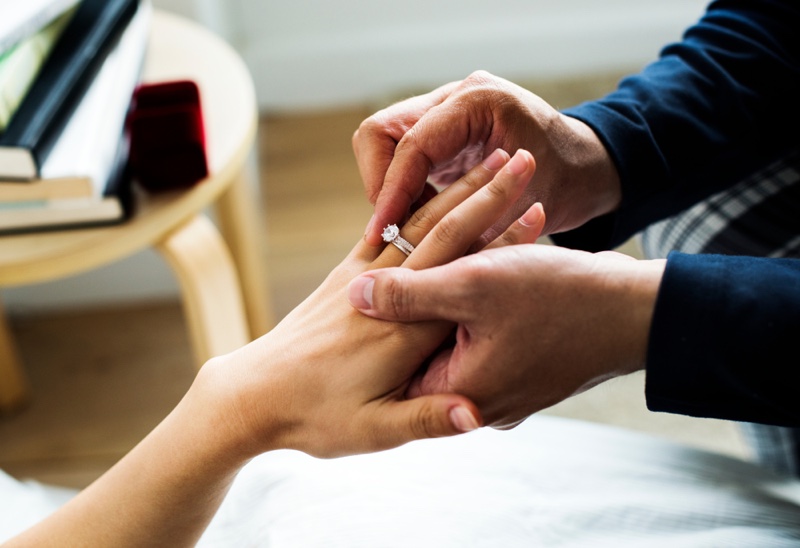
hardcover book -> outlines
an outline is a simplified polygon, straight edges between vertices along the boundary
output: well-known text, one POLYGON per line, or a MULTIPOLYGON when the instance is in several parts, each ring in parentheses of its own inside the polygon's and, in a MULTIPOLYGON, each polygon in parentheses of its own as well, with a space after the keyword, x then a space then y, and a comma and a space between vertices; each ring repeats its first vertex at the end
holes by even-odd
POLYGON ((80 198, 0 203, 0 234, 10 234, 26 232, 34 230, 47 230, 112 224, 124 220, 131 213, 133 204, 131 181, 127 168, 127 142, 120 140, 113 170, 104 185, 103 195, 99 198, 80 198))
POLYGON ((94 194, 94 181, 88 176, 77 176, 73 177, 59 177, 48 179, 38 179, 30 182, 10 181, 0 181, 0 204, 14 202, 32 202, 57 199, 78 198, 88 198, 94 194))
POLYGON ((50 55, 6 130, 0 137, 0 179, 32 180, 41 176, 41 169, 65 125, 111 49, 115 46, 121 34, 130 22, 139 7, 139 0, 82 0, 60 39, 58 45, 50 55))
POLYGON ((35 34, 25 39, 0 56, 0 134, 5 130, 10 120, 22 101, 67 24, 73 12, 69 10, 57 18, 35 34))
POLYGON ((149 33, 151 12, 149 2, 143 2, 138 12, 126 29, 115 48, 108 54, 101 68, 64 129, 42 171, 44 178, 29 182, 0 182, 0 233, 107 224, 123 221, 132 210, 131 179, 128 167, 129 141, 125 124, 134 90, 139 82, 149 33))
POLYGON ((53 20, 78 4, 78 0, 3 0, 0 4, 0 55, 26 38, 34 34, 47 25, 53 20))

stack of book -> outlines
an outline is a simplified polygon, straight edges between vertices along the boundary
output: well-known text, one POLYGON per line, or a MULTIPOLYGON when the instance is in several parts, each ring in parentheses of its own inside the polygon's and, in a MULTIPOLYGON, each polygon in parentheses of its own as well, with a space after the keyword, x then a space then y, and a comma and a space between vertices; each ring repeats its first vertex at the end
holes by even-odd
POLYGON ((151 7, 148 0, 0 0, 0 234, 116 223, 124 220, 131 212, 131 182, 127 167, 129 146, 126 131, 126 119, 134 92, 139 82, 149 33, 151 7))

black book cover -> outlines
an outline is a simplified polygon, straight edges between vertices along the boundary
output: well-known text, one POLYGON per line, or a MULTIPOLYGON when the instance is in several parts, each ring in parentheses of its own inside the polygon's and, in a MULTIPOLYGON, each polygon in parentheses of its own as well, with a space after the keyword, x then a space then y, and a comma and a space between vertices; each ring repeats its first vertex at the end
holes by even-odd
POLYGON ((137 11, 140 0, 83 0, 72 19, 10 123, 6 131, 0 137, 0 178, 15 179, 32 179, 39 177, 39 169, 80 99, 122 33, 137 11))

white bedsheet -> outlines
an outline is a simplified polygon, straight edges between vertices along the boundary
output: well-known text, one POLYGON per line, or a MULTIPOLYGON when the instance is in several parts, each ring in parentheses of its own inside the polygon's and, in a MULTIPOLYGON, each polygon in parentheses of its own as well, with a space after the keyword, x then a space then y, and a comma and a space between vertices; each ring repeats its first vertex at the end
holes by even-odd
MULTIPOLYGON (((388 452, 323 461, 292 451, 277 451, 255 459, 243 470, 199 545, 205 547, 270 547, 277 548, 330 547, 503 547, 573 546, 586 547, 800 546, 800 482, 777 476, 748 463, 615 428, 540 415, 508 433, 486 429, 453 438, 416 442, 388 452)), ((0 481, 0 540, 10 525, 32 522, 57 505, 38 485, 16 483, 7 478, 0 481)))
POLYGON ((75 494, 73 490, 43 485, 34 481, 18 481, 0 470, 0 543, 33 525, 54 511, 75 494))

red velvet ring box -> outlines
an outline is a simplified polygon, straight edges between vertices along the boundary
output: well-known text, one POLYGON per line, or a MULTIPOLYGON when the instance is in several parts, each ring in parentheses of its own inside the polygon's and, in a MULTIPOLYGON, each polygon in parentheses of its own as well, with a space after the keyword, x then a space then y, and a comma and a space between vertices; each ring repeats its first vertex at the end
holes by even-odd
POLYGON ((199 89, 193 81, 172 81, 160 83, 140 85, 135 92, 128 120, 130 143, 129 165, 133 175, 144 189, 153 192, 181 189, 191 187, 208 175, 205 136, 199 89))

